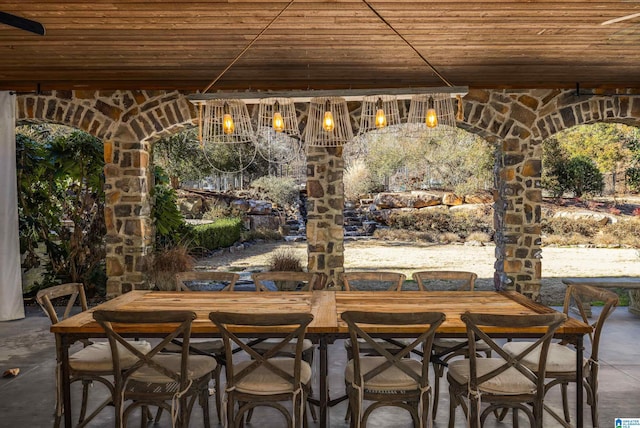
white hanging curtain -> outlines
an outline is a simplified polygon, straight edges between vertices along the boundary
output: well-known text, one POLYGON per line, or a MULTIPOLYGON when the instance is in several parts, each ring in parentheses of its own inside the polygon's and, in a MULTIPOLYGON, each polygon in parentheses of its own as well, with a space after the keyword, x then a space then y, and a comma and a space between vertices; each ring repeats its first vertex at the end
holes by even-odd
POLYGON ((24 318, 24 307, 22 293, 21 267, 19 246, 17 196, 16 152, 15 139, 15 96, 7 92, 0 91, 0 321, 6 321, 24 318))

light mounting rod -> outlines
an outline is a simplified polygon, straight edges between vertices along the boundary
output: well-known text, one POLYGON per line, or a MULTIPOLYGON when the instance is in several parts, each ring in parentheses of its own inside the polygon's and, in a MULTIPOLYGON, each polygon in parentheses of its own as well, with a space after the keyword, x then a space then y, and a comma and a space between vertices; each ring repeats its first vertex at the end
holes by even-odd
POLYGON ((363 97, 383 94, 396 96, 398 100, 406 100, 417 94, 427 94, 431 93, 448 94, 453 98, 457 96, 465 96, 468 92, 468 86, 457 86, 453 87, 426 87, 404 88, 358 89, 328 90, 272 91, 256 92, 228 92, 200 93, 188 95, 186 98, 196 105, 207 100, 218 99, 236 99, 244 101, 247 104, 259 104, 260 100, 264 98, 291 98, 295 102, 309 102, 311 98, 320 97, 331 97, 338 96, 343 98, 347 101, 361 101, 363 97))

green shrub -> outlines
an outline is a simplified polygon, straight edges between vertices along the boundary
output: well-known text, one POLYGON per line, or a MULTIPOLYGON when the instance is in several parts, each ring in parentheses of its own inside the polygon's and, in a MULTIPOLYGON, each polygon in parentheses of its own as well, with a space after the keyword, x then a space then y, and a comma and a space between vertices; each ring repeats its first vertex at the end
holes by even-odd
POLYGON ((264 176, 255 180, 251 183, 251 187, 256 189, 260 193, 263 198, 270 200, 281 206, 295 203, 299 197, 299 191, 295 182, 292 178, 284 178, 269 176, 264 176))
POLYGON ((206 250, 214 250, 220 248, 228 247, 240 239, 243 225, 241 218, 224 218, 208 224, 196 225, 191 228, 191 235, 193 246, 206 250))
POLYGON ((593 160, 585 156, 577 156, 570 159, 567 168, 568 177, 567 188, 574 193, 576 197, 580 197, 585 194, 601 194, 604 187, 604 179, 602 174, 593 160))
POLYGON ((640 191, 640 167, 631 167, 626 170, 626 175, 627 183, 630 189, 634 191, 640 191))

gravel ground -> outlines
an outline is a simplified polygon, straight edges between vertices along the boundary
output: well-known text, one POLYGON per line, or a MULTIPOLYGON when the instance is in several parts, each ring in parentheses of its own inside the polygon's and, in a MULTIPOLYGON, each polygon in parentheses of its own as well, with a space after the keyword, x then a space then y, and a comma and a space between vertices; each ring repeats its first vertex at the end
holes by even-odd
MULTIPOLYGON (((478 274, 477 288, 490 290, 493 286, 495 251, 494 245, 481 246, 424 244, 370 240, 345 241, 345 270, 387 270, 405 273, 409 279, 414 271, 439 269, 472 271, 478 274)), ((543 274, 541 294, 542 302, 549 305, 562 304, 565 288, 560 279, 567 277, 610 276, 640 276, 640 251, 635 249, 612 248, 544 247, 542 254, 542 264, 543 274)), ((266 242, 252 245, 247 248, 231 252, 227 250, 211 257, 198 260, 198 267, 204 269, 247 271, 256 271, 268 266, 271 253, 279 248, 290 248, 306 264, 306 243, 266 242)))

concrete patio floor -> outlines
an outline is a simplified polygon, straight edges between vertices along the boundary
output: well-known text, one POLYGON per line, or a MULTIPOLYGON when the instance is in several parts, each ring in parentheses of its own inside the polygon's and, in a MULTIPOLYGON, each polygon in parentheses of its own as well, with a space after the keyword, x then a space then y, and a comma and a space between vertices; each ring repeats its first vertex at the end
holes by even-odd
MULTIPOLYGON (((0 323, 0 372, 14 367, 21 368, 17 378, 0 378, 0 428, 31 427, 49 427, 53 425, 55 352, 54 336, 49 332, 49 321, 37 306, 28 306, 26 319, 0 323)), ((613 427, 615 418, 640 418, 640 319, 629 313, 624 306, 616 310, 606 324, 602 340, 599 384, 600 388, 599 423, 601 427, 613 427)), ((342 341, 330 346, 330 389, 332 397, 344 393, 343 370, 346 357, 342 341)), ((373 413, 368 426, 373 427, 412 427, 410 417, 403 410, 381 409, 373 413)), ((280 428, 284 426, 284 421, 279 414, 271 409, 260 409, 255 412, 251 426, 266 428, 280 428)), ((435 427, 446 427, 448 423, 448 397, 445 377, 441 385, 441 394, 435 427)), ((349 427, 344 420, 346 403, 344 402, 330 409, 330 426, 337 428, 349 427)), ((89 426, 106 427, 113 425, 113 407, 108 407, 89 426)), ((546 403, 557 410, 561 409, 558 391, 551 391, 546 398, 546 403)), ((191 419, 191 427, 202 427, 202 411, 196 404, 191 419)), ((487 420, 487 427, 511 426, 510 416, 503 422, 497 422, 491 415, 487 420)), ((76 412, 79 405, 80 389, 79 384, 74 384, 72 391, 76 412)), ((100 385, 90 389, 90 397, 104 396, 105 392, 100 385)), ((156 428, 171 427, 170 417, 165 413, 156 428)), ((456 418, 456 427, 467 426, 462 413, 459 409, 456 418)), ((545 415, 544 427, 560 426, 549 415, 545 415)), ((213 426, 217 426, 215 414, 215 401, 212 396, 210 401, 213 426)), ((585 404, 584 420, 586 426, 591 426, 589 407, 585 404)), ((570 402, 573 412, 575 405, 575 388, 570 388, 570 402)), ((138 417, 131 419, 132 426, 140 426, 138 417)), ((529 426, 524 418, 521 426, 529 426)), ((311 427, 319 425, 311 423, 311 427)))

